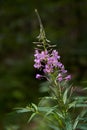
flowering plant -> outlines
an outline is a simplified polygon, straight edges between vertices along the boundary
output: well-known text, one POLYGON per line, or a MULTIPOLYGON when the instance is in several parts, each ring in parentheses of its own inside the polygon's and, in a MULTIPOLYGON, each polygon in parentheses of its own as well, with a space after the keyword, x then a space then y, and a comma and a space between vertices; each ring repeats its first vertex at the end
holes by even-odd
POLYGON ((44 129, 51 130, 87 130, 87 97, 85 96, 76 95, 74 89, 75 88, 71 85, 69 85, 69 80, 71 79, 71 75, 67 75, 67 71, 64 66, 61 62, 59 52, 54 49, 55 45, 50 45, 50 41, 48 40, 47 40, 43 26, 39 15, 37 11, 36 9, 36 13, 38 17, 40 24, 40 33, 38 37, 38 42, 33 42, 36 44, 37 48, 35 49, 34 60, 34 67, 39 70, 40 73, 36 74, 36 78, 39 79, 43 79, 44 77, 47 81, 48 85, 48 89, 49 95, 41 98, 38 104, 39 105, 37 105, 33 103, 28 106, 27 106, 24 108, 20 108, 16 111, 21 113, 24 112, 30 112, 32 113, 30 118, 29 119, 29 123, 35 116, 39 121, 39 122, 37 130, 42 129, 42 127, 40 127, 40 123, 46 125, 46 129, 44 125, 44 129))

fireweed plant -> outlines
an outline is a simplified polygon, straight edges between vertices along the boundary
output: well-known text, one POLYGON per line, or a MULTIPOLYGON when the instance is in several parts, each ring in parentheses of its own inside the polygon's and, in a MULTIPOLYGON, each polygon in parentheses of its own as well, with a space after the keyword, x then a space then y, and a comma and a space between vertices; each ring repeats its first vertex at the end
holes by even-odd
MULTIPOLYGON (((25 112, 31 112, 31 115, 29 119, 29 123, 33 118, 38 117, 35 119, 39 120, 40 123, 42 122, 44 122, 44 126, 46 123, 47 129, 48 130, 87 130, 87 98, 84 94, 84 96, 76 95, 74 89, 75 88, 71 85, 69 85, 69 80, 71 79, 71 75, 69 75, 68 76, 67 71, 64 66, 61 62, 60 60, 60 56, 58 52, 55 48, 55 45, 51 45, 49 40, 47 40, 43 26, 39 15, 36 9, 35 11, 36 13, 40 23, 40 33, 38 37, 38 41, 33 43, 36 45, 34 57, 34 68, 40 71, 38 72, 41 72, 36 74, 36 79, 45 79, 47 80, 48 88, 49 95, 41 98, 37 106, 33 103, 29 105, 24 108, 20 108, 16 111, 20 113, 25 112)), ((39 129, 40 124, 39 125, 37 130, 39 130, 39 129)))

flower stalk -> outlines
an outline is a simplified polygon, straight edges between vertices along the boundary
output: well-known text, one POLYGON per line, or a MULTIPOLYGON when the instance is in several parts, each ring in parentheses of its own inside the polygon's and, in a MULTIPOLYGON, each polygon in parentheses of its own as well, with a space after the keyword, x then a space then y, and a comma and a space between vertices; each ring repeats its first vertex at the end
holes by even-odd
MULTIPOLYGON (((67 71, 64 66, 60 60, 60 56, 57 50, 54 49, 55 45, 51 45, 49 40, 47 40, 43 26, 39 15, 37 10, 35 10, 36 13, 39 21, 40 27, 40 33, 38 37, 37 36, 38 40, 37 42, 33 42, 36 44, 37 48, 35 49, 34 60, 34 68, 39 70, 40 73, 36 74, 36 78, 38 79, 42 79, 45 78, 49 87, 48 92, 49 90, 49 95, 41 98, 38 104, 39 105, 37 105, 33 103, 25 108, 21 108, 21 109, 17 111, 21 113, 24 112, 30 112, 32 113, 30 118, 29 119, 30 122, 37 114, 38 120, 38 121, 42 120, 42 116, 44 120, 43 120, 47 128, 47 130, 78 130, 76 129, 82 130, 86 130, 87 128, 87 108, 86 110, 87 104, 87 96, 82 96, 74 95, 73 93, 73 89, 72 85, 69 85, 69 80, 71 80, 71 75, 69 75, 68 76, 67 71)), ((42 126, 40 129, 40 130, 44 130, 42 126)), ((38 126, 37 129, 38 130, 40 126, 38 126)))
MULTIPOLYGON (((67 108, 63 101, 62 89, 63 89, 61 85, 63 81, 68 81, 72 78, 71 77, 70 75, 66 76, 65 75, 67 72, 67 70, 65 70, 64 66, 60 61, 60 57, 58 51, 57 51, 52 48, 54 47, 50 45, 51 49, 52 50, 48 51, 49 50, 49 46, 48 41, 46 38, 45 32, 39 15, 36 9, 35 11, 36 13, 39 21, 40 27, 40 33, 38 37, 37 36, 38 40, 39 41, 43 48, 43 50, 39 51, 38 47, 35 51, 35 61, 34 59, 35 63, 34 66, 35 68, 40 70, 43 71, 44 74, 49 83, 49 87, 54 98, 55 97, 57 100, 57 104, 60 110, 60 111, 65 119, 66 119, 67 113, 68 115, 67 111, 67 108)), ((43 77, 45 76, 38 74, 36 76, 37 79, 39 79, 43 77)), ((71 128, 70 130, 72 130, 71 128)))

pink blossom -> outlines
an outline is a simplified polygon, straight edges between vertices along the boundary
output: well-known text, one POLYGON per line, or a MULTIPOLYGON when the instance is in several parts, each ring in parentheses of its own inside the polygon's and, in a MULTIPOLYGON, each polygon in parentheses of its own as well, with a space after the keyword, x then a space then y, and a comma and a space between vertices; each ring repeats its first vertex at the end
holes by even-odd
POLYGON ((66 81, 67 79, 67 81, 71 79, 71 75, 67 75, 65 78, 66 81))
MULTIPOLYGON (((35 68, 43 71, 44 73, 44 74, 48 75, 46 74, 54 73, 56 69, 57 71, 58 69, 58 77, 56 73, 56 76, 59 82, 61 82, 63 80, 67 80, 67 81, 71 79, 71 75, 67 75, 65 78, 65 74, 67 73, 67 69, 66 71, 64 66, 60 61, 60 56, 59 56, 57 51, 55 50, 54 50, 50 53, 49 54, 47 50, 43 51, 41 51, 35 50, 35 54, 34 55, 35 59, 34 62, 35 62, 34 66, 35 68)), ((42 77, 40 74, 37 74, 36 77, 38 79, 42 77)))
POLYGON ((39 74, 36 74, 36 78, 39 79, 43 76, 39 74))

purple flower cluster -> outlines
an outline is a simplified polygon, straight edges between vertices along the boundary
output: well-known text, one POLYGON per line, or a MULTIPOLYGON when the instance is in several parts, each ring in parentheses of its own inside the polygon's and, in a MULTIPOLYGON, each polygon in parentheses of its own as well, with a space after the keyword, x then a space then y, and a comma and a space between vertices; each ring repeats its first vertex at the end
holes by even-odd
MULTIPOLYGON (((67 72, 67 70, 65 70, 64 66, 60 61, 60 56, 59 56, 57 51, 55 50, 54 50, 50 53, 49 54, 47 50, 43 51, 41 51, 35 50, 35 54, 34 55, 35 59, 34 62, 35 62, 34 66, 36 69, 43 70, 44 74, 48 75, 46 74, 53 74, 56 70, 57 72, 56 79, 60 82, 63 80, 70 80, 71 78, 71 76, 70 75, 66 76, 64 76, 67 72)), ((37 73, 36 78, 40 79, 38 78, 44 77, 42 75, 38 74, 37 73)))

